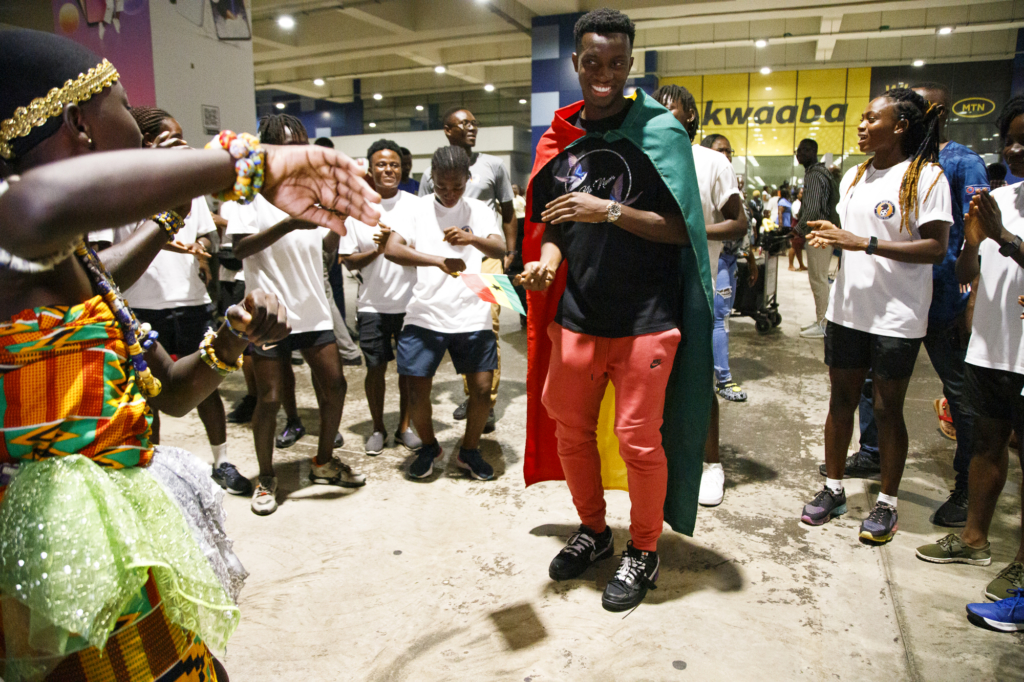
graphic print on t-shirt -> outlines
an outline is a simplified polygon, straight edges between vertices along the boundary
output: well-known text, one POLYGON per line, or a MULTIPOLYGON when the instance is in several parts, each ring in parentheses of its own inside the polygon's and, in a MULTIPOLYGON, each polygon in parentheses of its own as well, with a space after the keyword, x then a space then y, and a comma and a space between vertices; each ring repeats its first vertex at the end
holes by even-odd
POLYGON ((623 205, 631 205, 639 199, 642 191, 632 194, 633 186, 633 178, 631 170, 625 158, 613 149, 594 149, 585 152, 578 157, 570 152, 562 159, 557 162, 561 167, 554 168, 555 180, 561 184, 562 193, 577 192, 585 193, 609 199, 623 205))
POLYGON ((881 219, 886 220, 894 216, 895 214, 895 206, 891 201, 883 200, 876 205, 874 210, 875 216, 881 219))

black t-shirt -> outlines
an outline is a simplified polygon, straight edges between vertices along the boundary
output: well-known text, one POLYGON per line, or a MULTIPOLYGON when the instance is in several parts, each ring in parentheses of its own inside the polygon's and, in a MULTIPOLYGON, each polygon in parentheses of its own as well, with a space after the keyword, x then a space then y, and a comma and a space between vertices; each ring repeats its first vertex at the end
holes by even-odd
MULTIPOLYGON (((566 288, 561 299, 555 321, 570 331, 608 338, 617 338, 659 332, 678 327, 680 322, 680 246, 647 241, 609 222, 548 225, 546 229, 561 232, 553 240, 559 245, 568 268, 566 288)), ((586 138, 557 156, 533 180, 533 220, 538 223, 547 203, 569 192, 584 192, 640 210, 666 215, 680 215, 678 205, 651 162, 634 144, 625 139, 609 143, 597 137, 586 138)), ((569 120, 588 132, 604 132, 620 128, 633 103, 630 99, 625 110, 616 116, 596 121, 569 120)))

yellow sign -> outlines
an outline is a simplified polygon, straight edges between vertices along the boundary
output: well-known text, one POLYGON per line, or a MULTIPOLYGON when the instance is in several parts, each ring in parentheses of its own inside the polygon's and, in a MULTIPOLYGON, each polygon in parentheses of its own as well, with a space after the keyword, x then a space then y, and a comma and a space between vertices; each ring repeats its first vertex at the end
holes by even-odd
POLYGON ((963 99, 955 103, 952 108, 954 114, 961 117, 968 118, 978 118, 986 116, 995 111, 995 103, 987 98, 977 97, 973 97, 963 99))

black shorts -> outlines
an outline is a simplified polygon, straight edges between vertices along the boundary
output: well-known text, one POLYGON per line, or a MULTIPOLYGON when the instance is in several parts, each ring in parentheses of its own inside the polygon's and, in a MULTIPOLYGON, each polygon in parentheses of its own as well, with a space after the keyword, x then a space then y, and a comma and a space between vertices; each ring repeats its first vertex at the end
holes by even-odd
POLYGON ((213 324, 209 305, 196 305, 161 310, 132 308, 140 323, 148 323, 158 334, 158 340, 168 353, 178 358, 187 356, 197 351, 207 329, 213 324))
POLYGON ((447 350, 457 373, 462 375, 495 370, 497 366, 497 337, 491 329, 471 332, 453 333, 438 332, 413 325, 408 325, 399 337, 397 359, 398 371, 401 376, 433 377, 447 350))
POLYGON ((357 313, 357 323, 360 348, 364 354, 367 368, 379 367, 387 364, 395 358, 393 346, 402 330, 405 313, 392 314, 371 312, 366 311, 357 313))
POLYGON ((265 349, 259 346, 251 345, 254 354, 261 357, 274 358, 290 358, 292 351, 317 347, 335 342, 335 336, 333 330, 293 333, 281 340, 275 345, 271 345, 265 349))
POLYGON ((1014 429, 1020 431, 1024 417, 1024 398, 1020 395, 1024 387, 1024 375, 1008 371, 988 368, 966 363, 964 377, 964 399, 968 407, 974 410, 975 415, 991 419, 1011 422, 1014 429))
POLYGON ((911 377, 922 340, 885 336, 849 328, 827 321, 825 333, 825 363, 832 369, 870 369, 874 376, 883 379, 899 380, 911 377))

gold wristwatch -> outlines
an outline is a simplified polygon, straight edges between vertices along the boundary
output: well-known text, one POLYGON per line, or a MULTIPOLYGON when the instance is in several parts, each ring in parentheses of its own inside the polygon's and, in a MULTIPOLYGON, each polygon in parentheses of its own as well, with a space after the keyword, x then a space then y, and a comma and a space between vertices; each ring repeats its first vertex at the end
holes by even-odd
POLYGON ((607 212, 606 221, 614 224, 621 216, 621 206, 618 202, 613 201, 608 205, 607 212))

